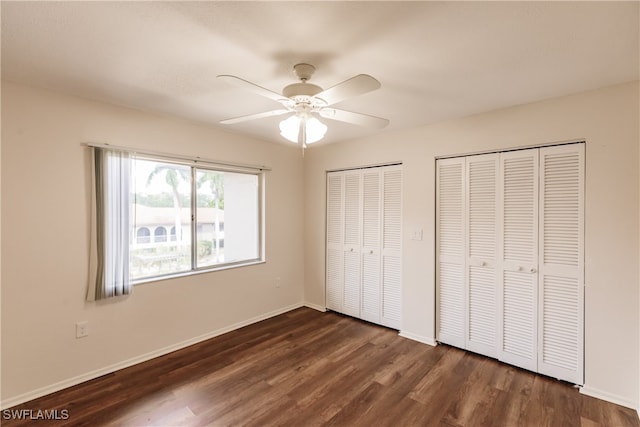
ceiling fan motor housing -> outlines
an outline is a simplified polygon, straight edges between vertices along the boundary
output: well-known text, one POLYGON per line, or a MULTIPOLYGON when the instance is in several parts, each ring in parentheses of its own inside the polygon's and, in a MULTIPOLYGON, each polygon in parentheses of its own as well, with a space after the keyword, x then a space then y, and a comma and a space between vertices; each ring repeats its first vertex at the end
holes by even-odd
POLYGON ((320 86, 306 82, 311 78, 315 70, 315 67, 309 64, 301 63, 294 66, 294 72, 301 81, 301 83, 294 83, 287 86, 283 89, 283 95, 288 98, 292 99, 297 103, 311 103, 311 98, 324 90, 320 86))
POLYGON ((322 88, 316 85, 309 83, 296 83, 286 86, 283 90, 283 95, 288 98, 294 99, 299 96, 312 97, 321 92, 322 92, 322 88))

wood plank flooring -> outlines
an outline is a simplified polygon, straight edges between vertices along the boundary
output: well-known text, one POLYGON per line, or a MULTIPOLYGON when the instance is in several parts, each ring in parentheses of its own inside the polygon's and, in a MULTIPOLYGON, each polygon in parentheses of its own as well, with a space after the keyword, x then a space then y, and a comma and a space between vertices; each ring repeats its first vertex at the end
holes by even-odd
POLYGON ((397 332, 334 313, 322 313, 306 308, 301 308, 152 360, 15 407, 10 410, 29 409, 34 416, 41 410, 68 411, 68 419, 55 421, 1 420, 5 427, 30 425, 101 426, 390 426, 640 426, 636 411, 582 395, 568 384, 512 367, 487 358, 444 345, 432 347, 399 337, 397 332))

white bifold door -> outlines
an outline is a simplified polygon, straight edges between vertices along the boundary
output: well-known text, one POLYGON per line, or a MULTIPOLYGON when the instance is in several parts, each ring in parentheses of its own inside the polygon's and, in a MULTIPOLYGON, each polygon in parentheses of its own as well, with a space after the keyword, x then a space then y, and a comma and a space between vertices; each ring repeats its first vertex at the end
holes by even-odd
POLYGON ((327 206, 326 303, 329 309, 393 328, 400 329, 401 301, 401 195, 402 174, 401 165, 387 166, 327 173, 327 206))
POLYGON ((584 216, 584 143, 437 160, 436 246, 437 266, 437 336, 439 341, 480 353, 520 367, 579 384, 583 384, 584 216))

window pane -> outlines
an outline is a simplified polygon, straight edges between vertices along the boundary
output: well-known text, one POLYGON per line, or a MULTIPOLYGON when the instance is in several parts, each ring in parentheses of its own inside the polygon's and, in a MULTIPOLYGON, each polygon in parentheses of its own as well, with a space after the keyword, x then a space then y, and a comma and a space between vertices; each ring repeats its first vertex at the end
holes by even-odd
POLYGON ((132 230, 136 233, 130 244, 130 276, 132 280, 191 270, 191 167, 153 161, 136 159, 133 163, 131 193, 132 230))
POLYGON ((197 267, 203 267, 256 259, 259 258, 259 176, 251 174, 223 172, 201 169, 196 170, 197 187, 197 267))

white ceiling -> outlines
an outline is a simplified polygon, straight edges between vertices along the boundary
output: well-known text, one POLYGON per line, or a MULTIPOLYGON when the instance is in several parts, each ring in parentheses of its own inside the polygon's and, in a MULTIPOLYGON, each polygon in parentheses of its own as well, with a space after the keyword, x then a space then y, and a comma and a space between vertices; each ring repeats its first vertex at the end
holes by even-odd
MULTIPOLYGON (((2 78, 48 88, 111 103, 188 118, 269 141, 286 143, 276 126, 283 117, 274 117, 233 125, 217 124, 223 119, 280 108, 278 103, 216 80, 216 74, 233 74, 277 92, 295 80, 291 67, 298 62, 309 62, 318 68, 311 82, 326 88, 362 72, 372 75, 382 83, 382 89, 336 104, 338 108, 389 118, 391 124, 381 132, 422 125, 510 106, 639 79, 639 2, 235 2, 2 2, 2 78)), ((361 137, 379 132, 325 119, 329 127, 325 143, 361 137)))

